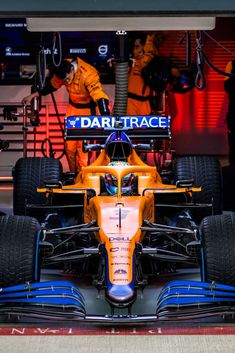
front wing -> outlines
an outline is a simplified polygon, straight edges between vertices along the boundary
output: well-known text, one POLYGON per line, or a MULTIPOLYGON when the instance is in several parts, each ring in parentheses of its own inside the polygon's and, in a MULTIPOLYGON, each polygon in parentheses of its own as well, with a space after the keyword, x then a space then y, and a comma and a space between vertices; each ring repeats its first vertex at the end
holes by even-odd
POLYGON ((52 282, 45 282, 8 287, 1 290, 0 297, 0 315, 17 316, 36 318, 48 320, 80 321, 106 323, 110 322, 115 323, 152 322, 162 320, 173 320, 194 319, 212 316, 231 314, 235 314, 235 287, 226 285, 201 282, 191 281, 175 281, 171 282, 164 287, 156 300, 156 312, 150 315, 86 315, 86 305, 85 300, 80 290, 70 282, 64 281, 56 281, 52 282))

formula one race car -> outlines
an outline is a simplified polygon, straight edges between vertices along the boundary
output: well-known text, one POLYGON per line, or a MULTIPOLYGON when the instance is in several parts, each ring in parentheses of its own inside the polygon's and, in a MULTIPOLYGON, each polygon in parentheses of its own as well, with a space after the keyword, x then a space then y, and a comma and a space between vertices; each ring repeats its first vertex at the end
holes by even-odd
POLYGON ((60 161, 56 159, 35 157, 18 159, 14 171, 14 216, 0 216, 0 284, 2 288, 0 296, 0 314, 50 319, 81 320, 97 322, 141 322, 158 320, 194 318, 235 312, 235 216, 222 214, 221 176, 219 162, 212 156, 183 156, 175 159, 167 171, 162 162, 159 169, 144 163, 139 155, 146 151, 164 154, 159 145, 170 138, 169 117, 155 116, 122 117, 118 118, 95 116, 91 117, 68 117, 65 123, 65 138, 84 140, 84 151, 97 151, 98 157, 91 165, 84 167, 78 175, 63 173, 60 161), (179 270, 195 267, 201 269, 201 280, 176 280, 165 284, 155 301, 155 312, 144 315, 135 314, 133 308, 139 292, 148 285, 148 281, 154 278, 160 282, 179 270), (84 275, 91 275, 93 287, 104 294, 104 299, 110 310, 99 316, 89 312, 89 302, 75 282, 65 280, 55 281, 40 280, 40 272, 56 268, 65 274, 73 272, 79 278, 84 275), (151 142, 146 144, 140 142, 147 139, 151 142))

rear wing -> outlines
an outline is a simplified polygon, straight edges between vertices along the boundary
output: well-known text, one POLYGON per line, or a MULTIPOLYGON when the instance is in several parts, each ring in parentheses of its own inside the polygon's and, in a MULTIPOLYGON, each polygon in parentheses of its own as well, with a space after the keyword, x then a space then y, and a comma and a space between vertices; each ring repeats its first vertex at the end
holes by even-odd
POLYGON ((152 115, 150 116, 123 116, 118 119, 112 116, 72 116, 65 118, 65 125, 64 136, 65 140, 86 140, 93 139, 97 140, 106 139, 112 131, 126 131, 129 138, 137 140, 138 139, 171 139, 170 122, 170 116, 156 116, 152 115))

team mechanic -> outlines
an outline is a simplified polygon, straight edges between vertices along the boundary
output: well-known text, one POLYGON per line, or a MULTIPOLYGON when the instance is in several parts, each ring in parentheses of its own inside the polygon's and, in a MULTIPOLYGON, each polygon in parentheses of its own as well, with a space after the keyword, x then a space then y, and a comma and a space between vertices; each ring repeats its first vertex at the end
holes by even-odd
POLYGON ((164 37, 156 32, 155 33, 147 35, 146 42, 142 36, 136 37, 133 51, 134 63, 129 72, 128 83, 128 98, 127 115, 148 115, 163 114, 173 116, 175 101, 173 97, 174 93, 184 93, 188 92, 194 88, 194 78, 193 73, 189 68, 181 70, 174 65, 169 58, 160 55, 159 52, 160 44, 164 39, 164 37))
MULTIPOLYGON (((97 70, 92 66, 79 58, 73 59, 65 59, 61 62, 60 66, 54 69, 54 75, 42 90, 33 93, 21 99, 23 104, 30 104, 30 103, 34 97, 45 96, 55 91, 64 85, 68 91, 69 97, 69 103, 66 112, 66 117, 80 115, 86 116, 87 115, 98 115, 97 104, 100 115, 110 115, 109 104, 109 98, 102 88, 97 70)), ((82 151, 82 141, 66 141, 66 154, 69 166, 70 172, 79 172, 82 167, 88 165, 88 154, 82 151)))
POLYGON ((140 37, 136 37, 134 44, 133 53, 133 64, 129 72, 128 81, 128 96, 127 111, 127 115, 148 115, 151 113, 150 98, 150 90, 149 86, 146 86, 141 74, 142 70, 151 60, 154 56, 158 55, 158 50, 154 43, 154 34, 148 34, 145 42, 144 38, 140 37))

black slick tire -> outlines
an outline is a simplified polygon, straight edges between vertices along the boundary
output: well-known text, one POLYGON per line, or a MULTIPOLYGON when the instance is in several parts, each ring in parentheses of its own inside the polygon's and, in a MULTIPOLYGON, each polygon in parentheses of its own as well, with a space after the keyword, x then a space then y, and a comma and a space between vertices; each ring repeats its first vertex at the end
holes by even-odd
POLYGON ((13 209, 14 215, 26 215, 26 204, 45 204, 45 197, 44 193, 38 193, 37 190, 38 187, 44 187, 46 182, 51 184, 55 184, 62 179, 62 166, 59 160, 50 158, 32 157, 27 158, 22 158, 18 160, 15 166, 13 176, 14 174, 13 209))
POLYGON ((194 179, 194 185, 202 188, 202 192, 195 192, 193 195, 193 201, 196 203, 210 204, 213 203, 213 214, 222 214, 222 175, 220 166, 219 162, 215 157, 211 156, 185 156, 177 158, 175 168, 175 180, 194 179))
POLYGON ((39 234, 40 226, 36 219, 30 217, 20 216, 4 216, 0 218, 0 286, 4 287, 21 284, 28 282, 32 283, 39 280, 40 270, 38 246, 39 248, 39 234))
POLYGON ((235 258, 234 254, 235 248, 235 215, 230 214, 211 216, 204 218, 201 224, 202 242, 202 281, 221 283, 234 286, 235 284, 235 258))

